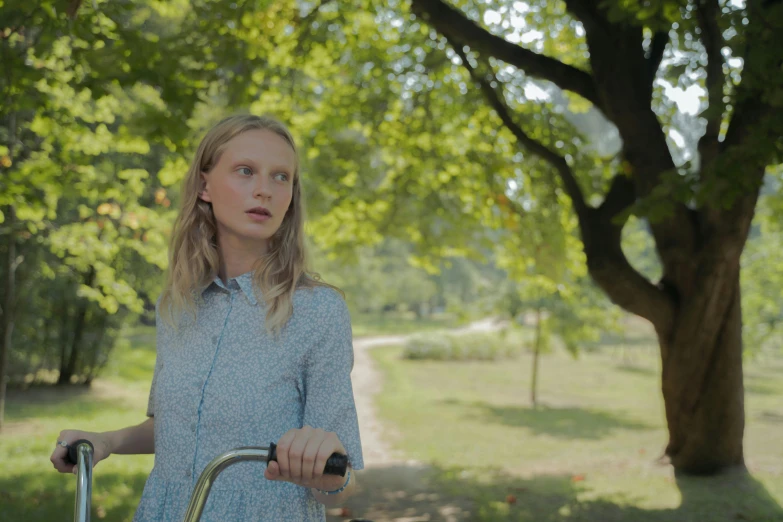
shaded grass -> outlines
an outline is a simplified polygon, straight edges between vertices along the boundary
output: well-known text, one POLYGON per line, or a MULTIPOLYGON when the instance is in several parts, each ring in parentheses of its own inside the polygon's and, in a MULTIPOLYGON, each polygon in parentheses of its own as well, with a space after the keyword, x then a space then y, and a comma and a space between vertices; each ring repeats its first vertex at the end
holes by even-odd
POLYGON ((617 430, 642 430, 655 428, 638 421, 607 411, 560 407, 552 408, 545 406, 534 409, 516 406, 496 406, 483 402, 469 403, 452 399, 443 400, 444 405, 460 407, 467 417, 475 419, 485 425, 491 423, 514 427, 524 427, 532 433, 570 439, 600 439, 617 430))
MULTIPOLYGON (((45 473, 35 468, 9 476, 0 475, 0 520, 9 521, 42 521, 71 520, 74 507, 75 489, 75 477, 71 475, 61 475, 51 471, 45 473)), ((121 467, 109 466, 111 458, 96 467, 93 485, 91 519, 96 520, 131 522, 148 474, 144 466, 121 467)))
POLYGON ((676 476, 671 467, 658 463, 667 439, 657 353, 651 348, 637 350, 632 360, 621 357, 612 349, 583 354, 578 361, 559 351, 541 358, 537 409, 530 404, 531 357, 527 355, 511 362, 449 362, 404 360, 401 347, 380 347, 370 352, 384 374, 384 387, 376 402, 383 421, 395 427, 392 445, 404 453, 439 470, 434 476, 443 494, 468 498, 474 502, 474 520, 565 521, 698 521, 721 522, 740 520, 783 521, 783 446, 780 442, 783 422, 783 382, 776 375, 777 364, 747 363, 745 456, 750 473, 696 479, 676 476), (508 494, 517 494, 516 504, 506 502, 508 494))
POLYGON ((435 467, 432 481, 446 494, 457 497, 469 490, 474 501, 474 520, 550 522, 711 522, 740 520, 764 522, 783 520, 783 512, 777 502, 767 491, 764 485, 747 473, 731 472, 721 476, 700 479, 676 478, 672 487, 680 491, 680 505, 653 507, 646 505, 644 496, 630 491, 619 491, 610 496, 596 495, 587 481, 575 479, 574 475, 564 473, 538 474, 530 478, 516 477, 498 470, 466 472, 460 468, 435 467))
MULTIPOLYGON (((36 387, 25 390, 9 390, 6 408, 6 424, 0 437, 0 520, 20 522, 70 520, 73 515, 76 476, 56 472, 49 459, 61 429, 79 429, 90 431, 107 431, 137 424, 144 420, 152 371, 150 363, 154 366, 154 349, 147 344, 116 351, 112 364, 114 376, 108 379, 97 379, 92 387, 36 387)), ((92 519, 116 522, 130 522, 141 495, 144 483, 154 463, 154 455, 114 455, 96 466, 94 475, 92 519)))

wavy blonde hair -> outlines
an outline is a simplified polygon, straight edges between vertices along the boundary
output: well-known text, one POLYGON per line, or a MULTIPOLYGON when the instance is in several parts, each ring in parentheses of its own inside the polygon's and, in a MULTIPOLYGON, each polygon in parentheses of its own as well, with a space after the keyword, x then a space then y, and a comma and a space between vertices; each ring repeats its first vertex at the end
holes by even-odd
POLYGON ((202 292, 217 276, 220 268, 217 238, 217 224, 211 204, 198 197, 202 189, 201 172, 208 173, 217 163, 228 142, 239 134, 255 129, 272 131, 282 137, 293 149, 296 159, 291 203, 279 228, 269 240, 267 252, 253 266, 253 285, 258 300, 266 303, 265 327, 269 333, 279 333, 293 313, 293 295, 297 288, 322 286, 332 288, 345 297, 342 290, 321 280, 320 275, 309 270, 304 231, 305 207, 301 188, 299 155, 294 139, 285 125, 273 117, 242 114, 225 118, 211 128, 200 142, 181 189, 180 209, 174 225, 169 245, 169 266, 166 280, 160 300, 161 317, 170 325, 178 329, 174 319, 186 310, 192 313, 195 321, 202 292))

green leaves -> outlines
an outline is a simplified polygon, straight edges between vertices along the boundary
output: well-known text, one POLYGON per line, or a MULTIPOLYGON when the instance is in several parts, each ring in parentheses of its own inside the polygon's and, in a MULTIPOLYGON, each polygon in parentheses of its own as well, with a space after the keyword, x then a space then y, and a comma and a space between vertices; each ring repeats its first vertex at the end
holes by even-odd
MULTIPOLYGON (((399 238, 410 244, 405 267, 397 267, 402 299, 425 300, 435 292, 425 271, 438 272, 443 257, 459 255, 477 259, 496 256, 499 264, 517 283, 531 285, 523 292, 539 292, 565 321, 603 324, 590 314, 604 306, 584 285, 585 267, 577 223, 564 188, 550 165, 525 150, 480 93, 445 40, 408 12, 406 4, 374 2, 322 3, 135 0, 131 2, 83 1, 75 15, 64 14, 59 3, 5 2, 3 6, 1 90, 5 101, 0 110, 0 205, 17 205, 21 246, 47 258, 26 274, 35 280, 55 274, 74 303, 88 302, 91 310, 117 315, 137 311, 156 294, 166 262, 166 244, 183 180, 199 138, 210 125, 233 111, 269 112, 289 123, 302 153, 302 173, 312 241, 325 252, 348 255, 399 238), (94 282, 84 283, 90 267, 96 267, 94 282)), ((498 91, 525 133, 565 159, 590 203, 600 204, 610 177, 622 167, 614 158, 621 146, 616 130, 581 98, 566 94, 497 60, 484 59, 469 50, 481 73, 496 76, 498 91)), ((521 8, 516 2, 458 4, 496 35, 590 71, 584 27, 576 24, 563 3, 534 1, 521 8)), ((658 28, 673 30, 662 70, 673 85, 702 84, 699 43, 693 38, 694 20, 682 1, 657 0, 640 5, 623 0, 606 2, 610 14, 641 26, 646 35, 658 28)), ((713 194, 689 165, 699 129, 687 129, 659 86, 653 106, 664 125, 684 136, 681 168, 666 175, 656 192, 631 210, 651 219, 664 215, 671 200, 702 204, 713 194)), ((381 286, 382 268, 371 264, 360 269, 381 286)), ((741 18, 731 13, 730 27, 741 27, 741 18)), ((732 49, 741 43, 741 35, 727 40, 732 49)), ((479 275, 460 273, 478 286, 479 275)), ((449 304, 460 306, 456 292, 449 304)))
POLYGON ((687 0, 647 0, 641 4, 633 0, 603 0, 599 6, 606 11, 609 22, 620 22, 641 24, 654 28, 669 28, 672 24, 682 19, 682 12, 688 4, 687 0))
MULTIPOLYGON (((184 76, 178 54, 184 45, 165 19, 150 2, 139 1, 134 3, 84 2, 72 17, 65 15, 53 1, 42 5, 43 9, 28 9, 29 3, 15 2, 3 8, 3 27, 15 28, 12 37, 0 40, 3 73, 0 84, 5 100, 0 112, 0 169, 0 204, 14 204, 17 217, 15 228, 4 233, 13 234, 25 259, 18 272, 19 284, 29 292, 17 305, 17 346, 25 346, 27 351, 11 356, 17 372, 29 364, 46 367, 64 364, 44 355, 58 329, 63 338, 73 338, 73 350, 85 350, 76 369, 79 380, 94 375, 113 342, 114 328, 142 313, 162 284, 161 271, 166 265, 166 238, 173 217, 167 195, 156 197, 160 182, 149 174, 161 171, 167 156, 166 145, 176 150, 192 132, 186 123, 195 103, 193 83, 203 81, 203 75, 184 76), (43 331, 31 326, 44 317, 52 327, 43 331), (59 318, 68 316, 60 307, 68 307, 71 321, 60 325, 59 318), (151 26, 162 30, 160 35, 149 33, 151 26)), ((171 156, 168 169, 180 168, 183 160, 171 156)), ((186 167, 179 173, 164 173, 163 177, 181 179, 186 167)), ((59 353, 70 359, 70 343, 59 353)))
POLYGON ((780 216, 776 212, 780 205, 779 181, 772 178, 759 201, 750 238, 741 259, 742 265, 741 280, 742 286, 743 334, 747 356, 752 357, 770 350, 780 349, 780 344, 775 342, 775 336, 783 319, 783 264, 781 261, 783 250, 783 233, 780 216))

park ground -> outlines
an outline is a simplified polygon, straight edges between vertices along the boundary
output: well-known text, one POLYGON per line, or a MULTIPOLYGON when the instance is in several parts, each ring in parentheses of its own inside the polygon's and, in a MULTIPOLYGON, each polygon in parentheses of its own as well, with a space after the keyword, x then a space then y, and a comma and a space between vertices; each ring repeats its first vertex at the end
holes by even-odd
MULTIPOLYGON (((635 322, 623 338, 608 338, 575 358, 558 350, 541 358, 537 408, 530 404, 531 356, 525 353, 517 359, 492 362, 458 362, 412 361, 402 358, 404 336, 420 328, 433 329, 454 325, 443 323, 393 325, 380 321, 366 321, 355 326, 355 364, 353 376, 366 468, 357 473, 359 489, 343 510, 329 510, 329 521, 363 518, 378 521, 414 522, 418 521, 643 522, 783 521, 783 358, 769 356, 745 363, 746 413, 745 449, 748 471, 704 479, 678 477, 659 457, 667 439, 659 379, 659 358, 650 332, 635 322)), ((59 430, 75 426, 99 432, 142 421, 154 360, 154 334, 149 328, 137 328, 128 333, 131 347, 117 352, 102 378, 89 389, 37 388, 11 392, 7 406, 7 425, 0 437, 0 519, 24 522, 67 519, 73 508, 74 479, 55 473, 47 459, 59 430)), ((130 521, 154 457, 150 456, 113 456, 96 468, 93 502, 95 520, 130 521)), ((491 322, 474 323, 473 329, 493 328, 491 322)))

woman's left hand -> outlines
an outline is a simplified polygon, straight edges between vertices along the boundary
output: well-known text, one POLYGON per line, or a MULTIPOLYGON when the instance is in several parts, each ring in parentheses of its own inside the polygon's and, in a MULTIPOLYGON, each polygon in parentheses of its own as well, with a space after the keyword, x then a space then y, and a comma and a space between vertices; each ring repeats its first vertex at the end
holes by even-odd
POLYGON ((305 425, 302 429, 291 429, 279 439, 276 450, 277 456, 277 461, 269 462, 265 471, 265 479, 290 482, 305 487, 331 491, 338 489, 345 483, 346 477, 337 475, 324 475, 323 471, 328 458, 335 452, 348 454, 335 433, 305 425))

